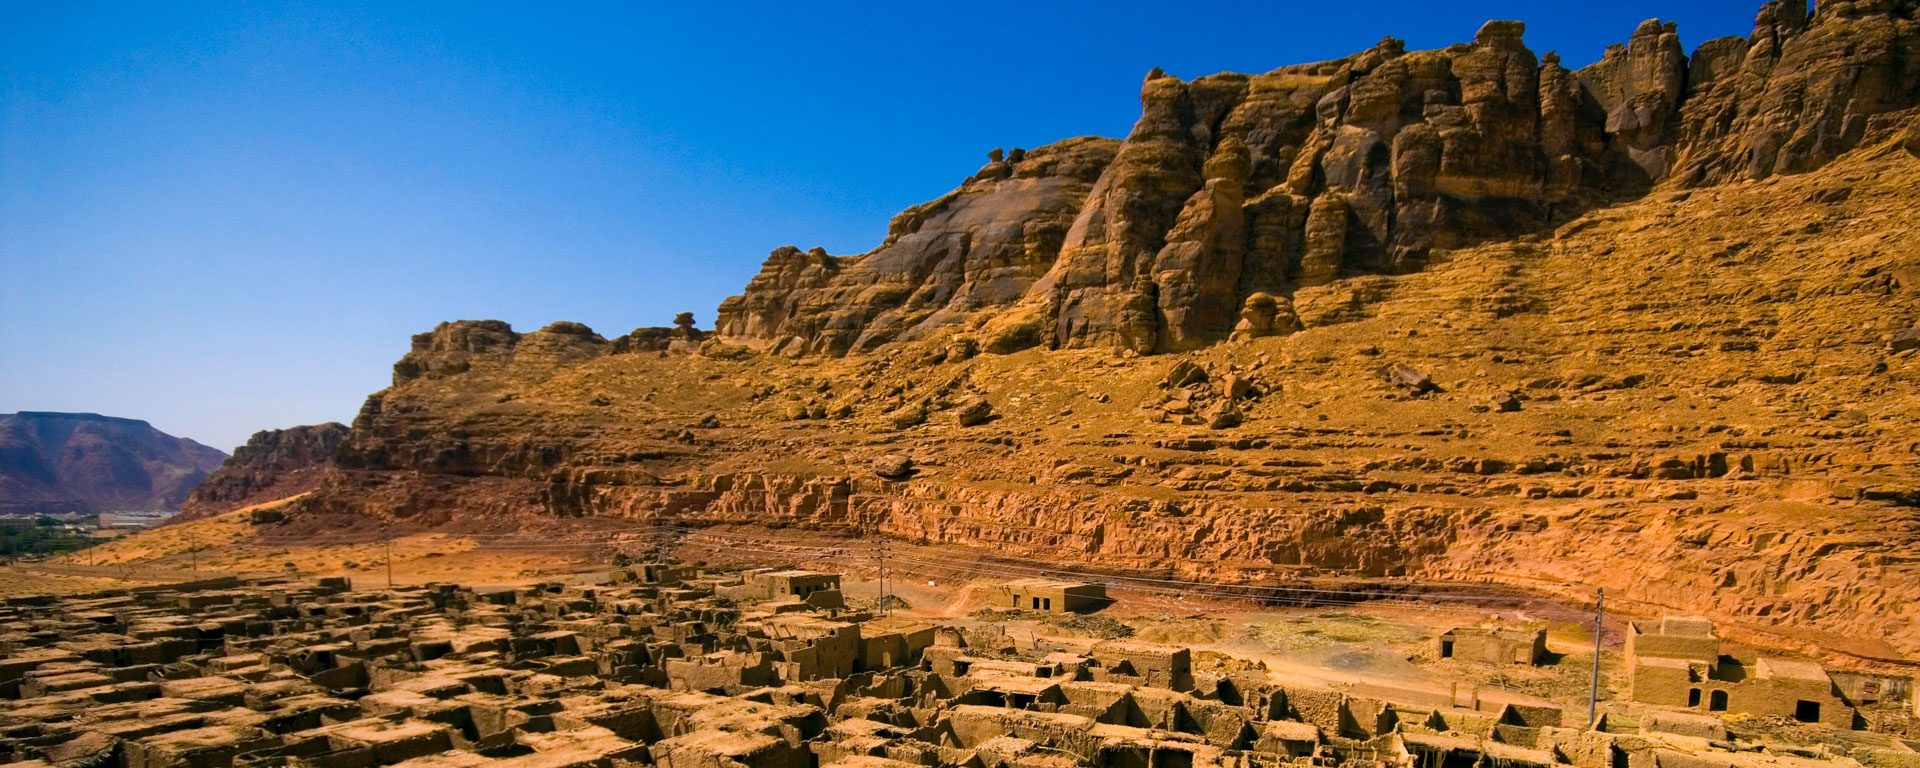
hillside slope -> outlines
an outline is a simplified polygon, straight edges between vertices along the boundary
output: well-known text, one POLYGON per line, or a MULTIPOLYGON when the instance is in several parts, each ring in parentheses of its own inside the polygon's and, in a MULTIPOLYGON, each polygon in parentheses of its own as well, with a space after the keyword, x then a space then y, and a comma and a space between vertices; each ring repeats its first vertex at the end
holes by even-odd
POLYGON ((1027 152, 999 154, 956 192, 896 216, 885 243, 869 253, 845 257, 778 249, 743 294, 723 302, 715 330, 728 341, 789 354, 845 354, 960 327, 976 332, 988 350, 1117 346, 1145 353, 1194 350, 1242 333, 1270 333, 1290 320, 1282 298, 1343 276, 1417 272, 1439 251, 1531 233, 1659 184, 1708 186, 1816 169, 1864 140, 1878 116, 1920 105, 1920 1, 1825 2, 1810 16, 1805 0, 1764 4, 1749 38, 1711 39, 1687 57, 1674 25, 1650 19, 1593 65, 1570 72, 1553 52, 1538 57, 1523 42, 1520 21, 1488 21, 1471 43, 1415 52, 1391 38, 1353 56, 1250 75, 1226 73, 1185 81, 1154 70, 1141 87, 1142 115, 1123 143, 1076 139, 1027 152))
POLYGON ((1920 138, 1915 1, 1765 5, 1751 39, 1711 41, 1689 60, 1666 25, 1647 24, 1597 66, 1572 74, 1525 51, 1517 24, 1491 23, 1472 45, 1410 53, 1391 43, 1337 62, 1197 80, 1148 79, 1142 121, 1123 143, 1088 138, 1000 156, 953 193, 901 214, 880 249, 854 258, 784 248, 723 311, 707 340, 688 321, 608 339, 574 322, 521 333, 498 321, 457 321, 416 336, 389 389, 369 397, 321 483, 271 535, 332 526, 345 514, 386 524, 541 529, 557 517, 853 527, 1020 560, 1220 582, 1297 585, 1322 578, 1496 583, 1585 598, 1604 586, 1611 606, 1709 615, 1737 628, 1878 657, 1920 655, 1920 292, 1920 138))
POLYGON ((306 515, 349 512, 421 526, 474 518, 536 527, 552 516, 874 525, 894 537, 988 549, 1002 555, 1220 581, 1274 583, 1325 575, 1484 581, 1585 596, 1599 586, 1622 605, 1694 613, 1818 643, 1869 637, 1870 655, 1920 655, 1920 353, 1897 334, 1920 323, 1920 222, 1920 125, 1911 123, 1817 172, 1656 196, 1593 212, 1544 235, 1445 252, 1418 274, 1347 278, 1295 294, 1302 331, 1158 357, 1105 348, 973 355, 965 338, 889 344, 866 356, 785 358, 710 346, 706 355, 631 354, 572 327, 505 335, 495 323, 450 323, 419 339, 396 386, 370 398, 306 515), (905 481, 876 478, 867 462, 888 452, 910 455, 921 471, 905 481), (994 417, 963 427, 960 414, 985 401, 994 417))

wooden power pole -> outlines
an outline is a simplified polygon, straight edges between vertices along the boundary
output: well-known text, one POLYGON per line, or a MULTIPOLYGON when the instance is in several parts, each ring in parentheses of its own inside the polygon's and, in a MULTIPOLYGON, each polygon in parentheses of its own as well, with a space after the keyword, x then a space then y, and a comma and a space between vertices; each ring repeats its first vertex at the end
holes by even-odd
POLYGON ((1596 595, 1596 610, 1594 632, 1593 660, 1588 722, 1590 727, 1597 725, 1597 705, 1599 697, 1602 641, 1604 630, 1604 588, 1598 588, 1596 595))

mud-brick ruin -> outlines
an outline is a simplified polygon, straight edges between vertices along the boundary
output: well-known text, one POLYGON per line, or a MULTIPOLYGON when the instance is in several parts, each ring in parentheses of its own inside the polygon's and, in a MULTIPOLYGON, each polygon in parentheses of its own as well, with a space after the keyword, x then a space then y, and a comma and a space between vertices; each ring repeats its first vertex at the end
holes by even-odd
MULTIPOLYGON (((164 768, 599 768, 909 768, 914 766, 1175 768, 1291 765, 1426 768, 1694 768, 1815 765, 1920 766, 1914 743, 1889 734, 1839 729, 1849 746, 1804 746, 1738 737, 1702 715, 1609 714, 1588 728, 1581 713, 1540 706, 1376 697, 1284 681, 1251 664, 1232 672, 1201 671, 1187 649, 1123 641, 1017 642, 993 627, 964 629, 850 608, 836 575, 793 570, 724 571, 646 564, 606 584, 474 589, 442 584, 392 589, 352 589, 345 580, 216 581, 60 598, 16 598, 0 610, 0 762, 13 767, 164 768)), ((1643 635, 1640 654, 1657 650, 1643 635)))

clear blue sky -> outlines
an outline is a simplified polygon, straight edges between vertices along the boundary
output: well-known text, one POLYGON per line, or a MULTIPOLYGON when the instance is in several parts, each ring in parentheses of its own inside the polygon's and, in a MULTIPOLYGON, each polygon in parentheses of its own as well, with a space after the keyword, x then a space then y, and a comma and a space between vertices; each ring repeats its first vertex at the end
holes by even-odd
POLYGON ((1676 19, 1689 48, 1708 37, 1748 33, 1758 0, 1618 0, 1608 3, 1410 1, 1174 3, 1076 2, 867 3, 138 3, 0 1, 0 410, 90 411, 147 419, 164 430, 228 449, 256 429, 351 418, 364 396, 384 386, 410 335, 452 318, 501 318, 526 331, 560 318, 585 322, 610 337, 691 309, 705 328, 719 299, 742 287, 769 250, 784 243, 854 254, 878 243, 893 212, 943 193, 980 166, 989 147, 1033 146, 1080 134, 1124 135, 1136 115, 1139 80, 1154 65, 1184 78, 1338 57, 1393 34, 1419 49, 1468 40, 1487 18, 1524 18, 1535 51, 1559 50, 1574 67, 1591 61, 1646 17, 1676 19))

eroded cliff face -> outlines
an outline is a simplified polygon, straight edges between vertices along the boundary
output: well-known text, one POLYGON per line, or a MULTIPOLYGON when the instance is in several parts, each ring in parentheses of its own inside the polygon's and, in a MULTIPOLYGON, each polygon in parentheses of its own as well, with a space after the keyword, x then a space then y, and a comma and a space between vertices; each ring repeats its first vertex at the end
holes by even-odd
POLYGON ((1340 61, 1184 81, 1154 73, 1143 87, 1143 117, 1126 141, 1081 139, 1000 155, 954 193, 900 215, 880 249, 853 258, 783 248, 721 312, 711 339, 690 318, 609 340, 574 322, 523 334, 498 321, 450 322, 415 338, 389 389, 369 397, 321 484, 286 524, 349 513, 403 526, 539 526, 556 516, 878 530, 899 539, 982 550, 1020 561, 1248 584, 1295 584, 1317 577, 1495 583, 1586 597, 1594 587, 1637 611, 1703 613, 1735 627, 1882 656, 1920 657, 1920 286, 1915 208, 1920 183, 1914 1, 1767 4, 1750 39, 1713 40, 1686 57, 1670 24, 1648 23, 1596 65, 1574 72, 1525 49, 1517 23, 1491 22, 1470 45, 1410 53, 1392 41, 1340 61), (876 476, 869 463, 882 454, 909 456, 919 471, 876 476))
POLYGON ((185 521, 308 492, 317 487, 326 468, 332 465, 337 450, 348 434, 348 427, 337 422, 257 432, 216 470, 193 488, 174 521, 185 521))
POLYGON ((891 340, 912 340, 962 321, 978 310, 1005 306, 1021 298, 1053 264, 1077 212, 1082 208, 1093 184, 1112 161, 1118 141, 1080 137, 1029 151, 995 152, 992 161, 957 190, 895 216, 884 244, 864 255, 842 258, 786 246, 775 251, 743 294, 723 301, 716 330, 722 337, 788 354, 841 354, 872 349, 891 340))
POLYGON ((1873 116, 1920 105, 1920 29, 1913 0, 1825 3, 1811 16, 1804 1, 1764 5, 1750 37, 1710 40, 1687 57, 1673 25, 1649 20, 1596 64, 1574 72, 1526 48, 1519 22, 1489 22, 1469 44, 1412 53, 1392 38, 1356 56, 1253 75, 1222 74, 1185 81, 1154 71, 1142 86, 1142 117, 1118 148, 1100 140, 1075 139, 1028 153, 1029 167, 997 160, 956 192, 901 215, 886 243, 869 254, 843 258, 786 247, 775 252, 744 293, 721 305, 718 335, 736 343, 788 353, 838 355, 943 329, 974 333, 989 350, 1114 346, 1145 353, 1193 350, 1227 339, 1253 295, 1281 296, 1344 276, 1404 273, 1422 268, 1436 252, 1546 229, 1600 203, 1640 194, 1657 184, 1702 186, 1816 169, 1860 143, 1873 116))
POLYGON ((1920 264, 1911 245, 1920 234, 1911 212, 1920 186, 1920 111, 1873 119, 1855 150, 1814 172, 1653 195, 1589 212, 1544 233, 1449 250, 1416 273, 1342 277, 1271 299, 1288 335, 1251 334, 1188 352, 1148 356, 1106 346, 994 354, 953 335, 883 344, 862 355, 786 357, 713 342, 695 354, 632 354, 573 323, 523 335, 489 321, 452 322, 418 338, 389 389, 368 399, 320 489, 293 516, 354 513, 405 526, 476 523, 536 530, 557 515, 708 524, 876 528, 900 540, 973 548, 1020 561, 1248 584, 1298 584, 1315 577, 1496 583, 1583 597, 1604 586, 1610 603, 1646 612, 1704 613, 1735 627, 1882 656, 1920 655, 1920 433, 1920 264), (920 470, 905 480, 878 478, 868 464, 879 454, 909 455, 920 470))

